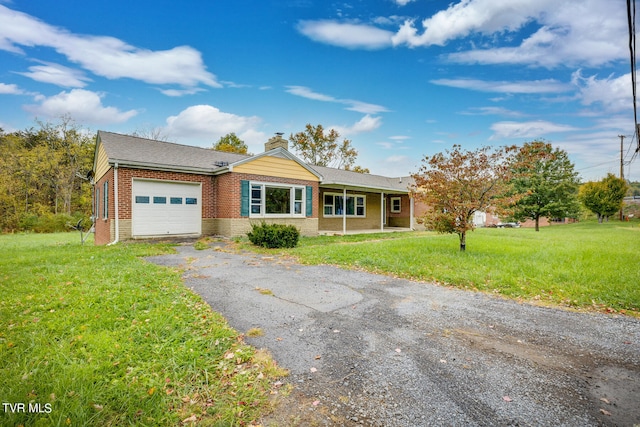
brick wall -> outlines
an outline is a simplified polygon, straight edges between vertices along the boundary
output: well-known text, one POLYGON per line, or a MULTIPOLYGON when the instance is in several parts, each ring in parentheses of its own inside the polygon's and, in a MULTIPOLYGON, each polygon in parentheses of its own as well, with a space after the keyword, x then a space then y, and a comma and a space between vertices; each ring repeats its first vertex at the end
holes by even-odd
MULTIPOLYGON (((252 229, 251 225, 262 221, 260 220, 245 218, 221 218, 216 220, 216 234, 229 237, 244 236, 252 229)), ((314 236, 318 235, 318 218, 282 218, 280 219, 266 219, 265 223, 276 223, 294 226, 300 230, 301 235, 306 236, 314 236)))
POLYGON ((103 245, 112 241, 114 237, 112 234, 111 222, 113 218, 115 210, 113 187, 113 167, 94 185, 94 208, 96 205, 96 196, 98 196, 99 201, 98 212, 93 212, 96 216, 95 223, 95 228, 94 243, 97 245, 103 245), (108 219, 103 218, 103 204, 104 196, 103 191, 105 182, 108 182, 109 193, 108 198, 108 219))
POLYGON ((215 218, 241 218, 240 181, 245 180, 260 182, 269 182, 296 185, 313 186, 313 209, 312 218, 318 218, 318 213, 319 191, 317 182, 285 178, 283 178, 232 172, 215 177, 213 204, 215 218))
MULTIPOLYGON (((319 198, 318 183, 302 180, 238 173, 229 173, 218 176, 213 176, 172 172, 125 168, 118 168, 118 186, 119 236, 122 241, 131 237, 132 201, 132 185, 134 179, 151 179, 167 181, 190 182, 198 182, 202 184, 202 202, 203 234, 229 234, 224 232, 228 225, 221 228, 214 219, 219 218, 240 219, 240 182, 244 180, 279 183, 297 185, 312 186, 314 194, 313 213, 312 218, 318 218, 318 204, 319 198)), ((96 184, 95 188, 100 190, 100 211, 96 223, 95 244, 101 245, 109 243, 115 239, 115 210, 114 171, 112 167, 96 184), (102 219, 103 186, 105 181, 109 181, 109 212, 108 219, 102 219)), ((304 224, 302 217, 300 225, 305 234, 313 234, 312 228, 317 230, 317 220, 304 224)), ((248 222, 243 221, 234 226, 243 231, 248 227, 248 222)), ((234 228, 232 235, 238 234, 234 228)))
POLYGON ((386 205, 387 225, 391 227, 410 227, 411 223, 410 217, 411 211, 411 203, 409 195, 403 194, 388 194, 386 197, 387 201, 386 205), (391 212, 392 204, 392 199, 400 197, 401 203, 400 212, 391 212))

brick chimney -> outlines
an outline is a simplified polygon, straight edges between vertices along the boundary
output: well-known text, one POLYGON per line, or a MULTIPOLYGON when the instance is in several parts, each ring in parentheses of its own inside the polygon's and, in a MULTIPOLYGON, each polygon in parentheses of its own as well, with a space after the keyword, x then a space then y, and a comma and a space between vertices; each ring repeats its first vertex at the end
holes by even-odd
POLYGON ((265 152, 280 147, 288 151, 288 141, 282 137, 283 133, 279 132, 277 132, 275 136, 269 139, 265 144, 265 152))

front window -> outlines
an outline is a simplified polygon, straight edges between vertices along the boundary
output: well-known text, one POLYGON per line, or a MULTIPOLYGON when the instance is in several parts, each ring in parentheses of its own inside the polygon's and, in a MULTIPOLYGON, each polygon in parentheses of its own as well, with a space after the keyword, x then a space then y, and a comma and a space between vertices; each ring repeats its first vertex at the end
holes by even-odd
POLYGON ((399 197, 392 197, 391 200, 391 212, 394 213, 400 213, 401 211, 401 198, 399 197))
POLYGON ((289 188, 264 186, 265 198, 265 214, 291 214, 291 189, 289 188))
POLYGON ((304 187, 279 184, 261 183, 252 183, 250 187, 250 216, 257 217, 259 216, 264 217, 272 216, 276 217, 289 216, 302 216, 305 210, 304 191, 304 187))
POLYGON ((343 216, 343 215, 355 217, 366 217, 366 197, 363 195, 347 195, 345 204, 344 196, 340 194, 325 193, 324 198, 324 217, 339 216, 343 216))

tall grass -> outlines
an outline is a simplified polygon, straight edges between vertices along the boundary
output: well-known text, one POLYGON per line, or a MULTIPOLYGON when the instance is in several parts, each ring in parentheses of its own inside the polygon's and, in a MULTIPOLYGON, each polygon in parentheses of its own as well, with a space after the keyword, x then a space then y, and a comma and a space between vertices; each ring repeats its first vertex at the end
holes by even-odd
POLYGON ((0 412, 0 425, 77 425, 86 426, 131 425, 176 425, 186 420, 208 425, 230 426, 247 424, 267 408, 267 398, 274 375, 281 374, 268 359, 259 355, 232 329, 198 297, 183 286, 179 272, 146 263, 140 257, 172 251, 169 246, 137 244, 108 247, 80 246, 77 234, 0 236, 0 290, 2 297, 0 304, 0 395, 6 403, 32 405, 31 410, 0 412))
POLYGON ((478 229, 467 235, 467 252, 459 252, 457 235, 440 235, 426 232, 405 234, 304 238, 299 247, 287 252, 307 263, 326 263, 390 274, 411 279, 434 282, 449 286, 492 292, 510 297, 578 307, 620 311, 640 311, 640 228, 637 223, 610 222, 606 224, 586 223, 546 227, 537 232, 530 228, 510 229, 478 229))

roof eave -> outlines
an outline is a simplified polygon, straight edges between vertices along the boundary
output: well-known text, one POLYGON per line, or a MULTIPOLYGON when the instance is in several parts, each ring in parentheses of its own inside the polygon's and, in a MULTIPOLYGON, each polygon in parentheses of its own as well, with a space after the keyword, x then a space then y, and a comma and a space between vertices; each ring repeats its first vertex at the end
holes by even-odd
POLYGON ((183 166, 152 163, 140 162, 110 158, 108 163, 113 166, 118 165, 118 167, 126 167, 136 169, 147 169, 152 170, 176 172, 210 175, 214 172, 214 169, 183 166))
POLYGON ((353 188, 362 189, 374 190, 387 192, 402 193, 409 193, 408 188, 404 189, 395 188, 378 186, 370 186, 344 182, 332 181, 334 182, 321 182, 319 187, 326 187, 331 185, 336 186, 353 188))

